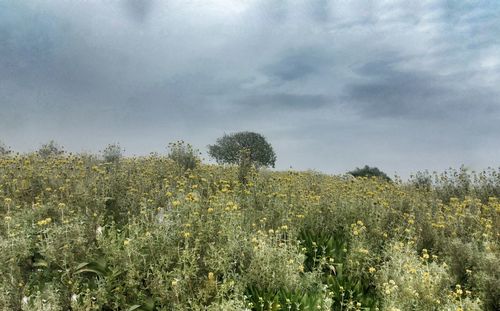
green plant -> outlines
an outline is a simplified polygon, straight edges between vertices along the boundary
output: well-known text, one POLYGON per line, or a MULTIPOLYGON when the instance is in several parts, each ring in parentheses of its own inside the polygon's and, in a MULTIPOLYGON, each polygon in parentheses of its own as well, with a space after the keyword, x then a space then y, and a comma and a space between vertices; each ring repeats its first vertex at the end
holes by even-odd
POLYGON ((215 159, 218 163, 235 164, 240 164, 242 160, 248 158, 254 165, 261 166, 269 166, 274 167, 276 159, 276 156, 271 146, 261 134, 250 132, 239 132, 228 135, 226 134, 222 137, 218 139, 214 145, 209 145, 209 155, 215 159))
POLYGON ((218 139, 214 145, 209 145, 209 155, 219 163, 226 164, 235 164, 239 166, 238 174, 240 182, 246 184, 248 174, 253 166, 257 168, 262 166, 269 167, 267 166, 275 167, 276 156, 272 147, 262 135, 254 132, 238 132, 228 135, 226 134, 218 139))
POLYGON ((117 163, 123 156, 124 151, 126 151, 117 143, 113 143, 115 144, 110 144, 102 151, 102 155, 105 162, 110 163, 117 163))
POLYGON ((38 150, 37 153, 43 158, 45 158, 53 156, 60 156, 64 154, 65 152, 62 147, 53 140, 52 140, 47 143, 42 145, 38 150))
POLYGON ((1 141, 0 142, 0 157, 5 156, 6 156, 12 153, 12 150, 1 141))
POLYGON ((200 152, 191 145, 182 141, 178 141, 171 143, 169 143, 168 148, 169 149, 168 158, 174 161, 183 171, 190 170, 194 170, 200 162, 200 157, 199 159, 200 152))
POLYGON ((375 177, 380 178, 387 181, 391 181, 391 179, 383 172, 376 167, 371 167, 367 165, 366 165, 362 168, 357 168, 354 170, 347 173, 350 174, 355 177, 375 177))

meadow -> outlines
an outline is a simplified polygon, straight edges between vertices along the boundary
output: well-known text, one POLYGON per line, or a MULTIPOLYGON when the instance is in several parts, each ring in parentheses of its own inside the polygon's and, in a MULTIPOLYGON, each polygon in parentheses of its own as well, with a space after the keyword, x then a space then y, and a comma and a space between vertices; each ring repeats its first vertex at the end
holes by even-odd
POLYGON ((45 157, 35 154, 4 156, 0 161, 0 310, 212 310, 402 310, 500 310, 500 169, 491 169, 481 172, 471 172, 461 169, 435 174, 420 174, 408 181, 331 176, 315 172, 252 170, 245 185, 238 181, 238 168, 231 166, 200 164, 192 170, 186 170, 167 157, 158 155, 129 158, 108 162, 91 155, 64 155, 45 157))

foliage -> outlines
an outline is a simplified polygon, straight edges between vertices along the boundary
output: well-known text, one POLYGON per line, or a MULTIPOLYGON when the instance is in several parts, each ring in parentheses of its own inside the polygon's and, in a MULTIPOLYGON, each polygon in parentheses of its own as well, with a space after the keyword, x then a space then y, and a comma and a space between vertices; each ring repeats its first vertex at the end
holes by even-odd
POLYGON ((252 171, 245 186, 238 182, 238 167, 200 164, 182 175, 178 173, 179 165, 166 156, 125 157, 113 168, 96 157, 70 154, 57 157, 43 157, 37 154, 0 157, 0 263, 0 310, 252 310, 498 310, 500 210, 500 169, 476 173, 470 171, 432 175, 432 186, 424 190, 410 183, 389 183, 376 178, 358 178, 353 180, 311 172, 252 171))
POLYGON ((10 148, 7 146, 1 141, 0 142, 0 157, 9 155, 12 152, 10 148))
POLYGON ((367 165, 366 165, 362 168, 357 168, 354 170, 347 173, 355 177, 375 177, 380 178, 387 181, 391 181, 391 180, 385 173, 381 171, 376 167, 371 167, 367 165))
POLYGON ((105 162, 110 163, 118 163, 123 156, 124 150, 118 143, 113 143, 115 144, 109 144, 102 152, 102 156, 105 162))
POLYGON ((276 156, 272 147, 261 134, 250 132, 238 132, 228 135, 226 134, 222 137, 218 139, 214 145, 209 145, 209 155, 215 159, 218 163, 235 164, 241 164, 246 161, 258 166, 275 166, 276 156))
POLYGON ((174 161, 184 171, 190 170, 194 170, 199 163, 201 162, 199 157, 200 153, 196 148, 195 150, 191 144, 187 144, 183 141, 175 141, 177 142, 169 143, 168 148, 169 149, 168 158, 174 161))
POLYGON ((52 140, 47 143, 42 145, 38 150, 37 152, 42 158, 46 158, 56 156, 60 156, 64 154, 65 152, 62 147, 53 140, 52 140))

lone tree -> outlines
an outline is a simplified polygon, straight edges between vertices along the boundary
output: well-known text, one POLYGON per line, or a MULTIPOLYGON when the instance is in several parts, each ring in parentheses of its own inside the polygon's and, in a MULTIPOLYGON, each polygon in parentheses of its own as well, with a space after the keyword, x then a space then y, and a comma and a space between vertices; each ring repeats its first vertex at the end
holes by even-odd
POLYGON ((261 134, 250 132, 238 132, 229 135, 225 134, 222 138, 217 139, 216 144, 207 146, 209 149, 208 154, 219 163, 224 164, 235 164, 239 166, 239 178, 242 183, 246 183, 246 177, 252 166, 256 168, 263 167, 275 167, 276 157, 272 147, 261 134))
POLYGON ((391 179, 383 172, 376 167, 371 167, 367 165, 366 165, 362 168, 357 168, 354 170, 347 173, 350 174, 355 177, 375 177, 380 178, 387 181, 391 181, 391 179))

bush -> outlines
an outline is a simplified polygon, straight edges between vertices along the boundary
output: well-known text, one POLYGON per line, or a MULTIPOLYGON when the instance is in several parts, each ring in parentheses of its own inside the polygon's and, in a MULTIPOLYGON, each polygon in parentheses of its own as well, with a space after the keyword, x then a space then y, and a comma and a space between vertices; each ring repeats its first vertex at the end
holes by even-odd
POLYGON ((410 185, 416 188, 417 189, 426 191, 430 191, 432 187, 432 178, 428 171, 424 171, 426 172, 418 172, 414 175, 411 176, 409 181, 410 185))
POLYGON ((354 170, 347 173, 350 174, 355 177, 376 177, 387 181, 391 181, 391 180, 385 173, 381 171, 376 167, 371 167, 367 165, 366 165, 362 168, 357 168, 354 170))
POLYGON ((195 149, 189 144, 182 141, 178 141, 171 143, 169 143, 168 148, 169 149, 168 158, 174 161, 183 171, 195 169, 197 165, 201 162, 199 157, 200 153, 197 149, 195 149))
POLYGON ((12 152, 11 149, 2 142, 0 140, 0 157, 3 156, 7 156, 12 152))
POLYGON ((121 148, 121 146, 117 143, 113 144, 109 144, 102 152, 102 155, 105 162, 110 163, 117 163, 123 157, 123 153, 125 150, 121 148))
POLYGON ((47 143, 42 145, 38 150, 37 152, 42 158, 46 158, 54 156, 60 156, 64 154, 66 152, 62 149, 64 148, 58 144, 53 140, 52 140, 47 143))

